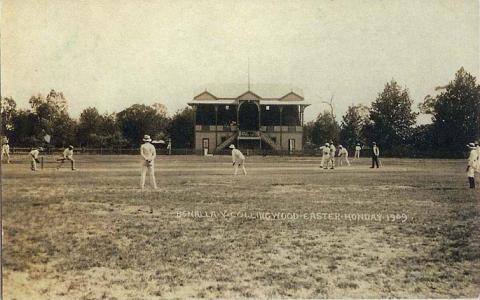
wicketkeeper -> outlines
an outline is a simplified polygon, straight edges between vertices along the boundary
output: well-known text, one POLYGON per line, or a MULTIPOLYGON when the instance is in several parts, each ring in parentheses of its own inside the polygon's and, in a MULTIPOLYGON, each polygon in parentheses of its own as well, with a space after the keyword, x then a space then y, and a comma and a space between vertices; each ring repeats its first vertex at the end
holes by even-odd
POLYGON ((140 185, 143 190, 145 186, 145 179, 147 171, 148 171, 150 179, 151 188, 155 189, 157 188, 154 171, 154 161, 156 157, 156 151, 155 147, 151 143, 152 140, 149 135, 144 135, 143 142, 140 148, 140 153, 143 159, 142 163, 141 172, 141 180, 140 185))
POLYGON ((63 153, 62 157, 57 159, 57 161, 60 163, 57 165, 57 169, 58 169, 64 164, 65 160, 66 160, 70 161, 71 165, 71 169, 72 171, 76 170, 75 165, 75 161, 73 158, 73 151, 74 147, 71 145, 63 151, 63 153))
POLYGON ((240 150, 236 149, 234 145, 232 143, 229 147, 231 150, 232 148, 232 160, 234 168, 234 175, 237 175, 239 165, 240 167, 241 165, 244 175, 248 175, 247 174, 245 167, 245 157, 240 150))
POLYGON ((37 164, 40 163, 39 157, 40 151, 44 151, 42 147, 34 147, 33 149, 32 147, 29 153, 31 160, 31 171, 37 171, 37 164))

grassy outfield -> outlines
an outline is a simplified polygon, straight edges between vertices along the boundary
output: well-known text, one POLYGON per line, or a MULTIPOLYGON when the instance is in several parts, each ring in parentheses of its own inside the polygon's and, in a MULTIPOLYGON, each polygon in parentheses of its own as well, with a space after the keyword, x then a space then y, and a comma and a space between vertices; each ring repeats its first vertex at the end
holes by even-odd
POLYGON ((36 173, 30 172, 27 157, 13 157, 13 164, 3 166, 3 262, 5 299, 158 299, 194 297, 251 298, 426 297, 477 297, 480 293, 480 190, 469 190, 463 160, 446 160, 383 159, 384 168, 371 170, 367 158, 352 162, 353 166, 324 171, 318 167, 321 158, 257 157, 246 158, 248 175, 233 177, 230 156, 208 158, 193 156, 159 157, 156 164, 158 191, 138 189, 140 173, 138 156, 77 156, 78 171, 70 171, 67 164, 58 172, 51 163, 36 173))

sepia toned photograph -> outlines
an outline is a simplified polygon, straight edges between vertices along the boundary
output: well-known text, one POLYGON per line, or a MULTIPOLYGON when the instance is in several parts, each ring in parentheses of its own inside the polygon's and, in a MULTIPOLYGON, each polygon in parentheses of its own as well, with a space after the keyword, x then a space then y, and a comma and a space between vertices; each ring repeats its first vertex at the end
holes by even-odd
POLYGON ((1 298, 5 300, 276 299, 479 299, 480 291, 480 1, 476 0, 106 0, 2 0, 0 41, 1 123, 1 298))

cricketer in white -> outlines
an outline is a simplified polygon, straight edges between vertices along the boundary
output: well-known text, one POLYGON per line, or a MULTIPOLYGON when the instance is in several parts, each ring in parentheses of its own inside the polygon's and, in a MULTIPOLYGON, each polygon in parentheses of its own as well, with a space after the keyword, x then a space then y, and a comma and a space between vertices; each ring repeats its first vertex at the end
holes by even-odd
POLYGON ((228 147, 231 149, 232 149, 232 160, 234 167, 234 175, 237 175, 239 165, 240 167, 241 165, 244 175, 247 175, 247 173, 244 165, 245 161, 245 157, 241 152, 240 150, 234 148, 236 147, 232 144, 228 147))
POLYGON ((143 190, 145 186, 145 179, 147 171, 148 171, 150 179, 151 188, 155 189, 157 188, 155 179, 154 168, 154 162, 156 155, 156 150, 154 146, 150 142, 152 141, 149 135, 145 135, 143 139, 144 144, 141 145, 140 149, 140 153, 143 159, 141 171, 141 181, 140 185, 143 190))

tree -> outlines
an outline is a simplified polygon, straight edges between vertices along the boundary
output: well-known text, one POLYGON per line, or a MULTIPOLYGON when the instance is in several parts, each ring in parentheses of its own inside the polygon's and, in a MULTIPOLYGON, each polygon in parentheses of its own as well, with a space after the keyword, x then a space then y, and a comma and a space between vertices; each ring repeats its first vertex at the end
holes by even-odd
POLYGON ((29 102, 36 120, 34 123, 38 126, 39 132, 35 137, 36 140, 43 140, 43 135, 48 134, 52 136, 51 144, 60 148, 75 142, 75 137, 76 123, 68 114, 67 107, 67 101, 62 93, 51 90, 45 99, 41 94, 39 94, 30 98, 29 102))
POLYGON ((10 139, 12 136, 14 131, 14 127, 13 120, 16 113, 17 112, 16 107, 16 103, 13 98, 9 97, 6 97, 1 99, 1 105, 0 109, 1 113, 1 131, 3 136, 5 136, 10 139))
POLYGON ((416 122, 417 113, 412 111, 412 107, 413 101, 410 97, 407 89, 403 89, 393 80, 386 84, 384 90, 379 94, 377 98, 372 104, 370 111, 370 117, 371 123, 366 124, 366 135, 371 143, 374 139, 385 151, 398 151, 405 146, 411 137, 412 130, 413 126, 416 122))
POLYGON ((168 133, 172 141, 172 147, 177 148, 193 148, 194 144, 194 113, 193 109, 189 107, 185 107, 184 109, 176 112, 172 118, 170 123, 168 127, 168 133))
POLYGON ((165 116, 159 114, 155 108, 142 104, 135 104, 118 113, 117 118, 118 123, 124 137, 127 139, 130 146, 138 146, 145 134, 151 135, 153 139, 159 139, 164 137, 169 119, 165 116))
POLYGON ((330 111, 325 111, 318 115, 315 121, 312 121, 306 124, 305 128, 306 140, 307 143, 312 143, 318 146, 319 145, 332 141, 336 143, 339 139, 339 134, 340 128, 338 124, 334 119, 330 111))
POLYGON ((363 134, 363 130, 368 121, 369 115, 369 108, 364 105, 360 104, 358 105, 353 105, 349 106, 346 113, 343 117, 341 125, 340 138, 341 143, 347 147, 354 148, 357 142, 365 143, 365 138, 363 134))
POLYGON ((102 119, 96 108, 91 107, 84 109, 80 115, 78 127, 77 132, 77 139, 80 144, 88 147, 95 146, 101 146, 100 136, 102 135, 102 131, 100 127, 102 119))
POLYGON ((435 148, 445 156, 454 157, 459 157, 463 155, 464 150, 464 145, 480 138, 480 85, 476 84, 476 78, 467 72, 461 67, 455 75, 455 79, 445 86, 446 90, 435 98, 424 104, 429 110, 433 117, 432 135, 435 148))

